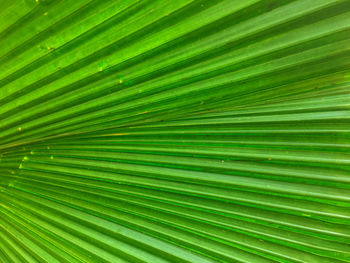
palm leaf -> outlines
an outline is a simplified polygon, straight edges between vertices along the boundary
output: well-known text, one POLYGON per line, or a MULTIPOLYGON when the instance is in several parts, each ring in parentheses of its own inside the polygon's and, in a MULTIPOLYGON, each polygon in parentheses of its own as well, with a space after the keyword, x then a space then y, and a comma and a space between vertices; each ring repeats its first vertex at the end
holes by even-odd
POLYGON ((0 8, 0 262, 228 262, 350 262, 350 157, 349 153, 350 137, 349 85, 350 69, 350 1, 324 0, 245 0, 167 0, 61 1, 41 0, 9 1, 1 0, 0 8))

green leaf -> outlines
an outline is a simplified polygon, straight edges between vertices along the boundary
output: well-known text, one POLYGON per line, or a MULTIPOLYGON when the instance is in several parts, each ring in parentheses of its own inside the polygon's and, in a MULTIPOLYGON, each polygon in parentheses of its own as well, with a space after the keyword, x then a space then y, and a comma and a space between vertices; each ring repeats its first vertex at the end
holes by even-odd
POLYGON ((346 0, 245 0, 89 0, 44 1, 40 0, 0 1, 0 262, 87 262, 194 262, 284 262, 337 263, 350 261, 350 2, 346 0))

